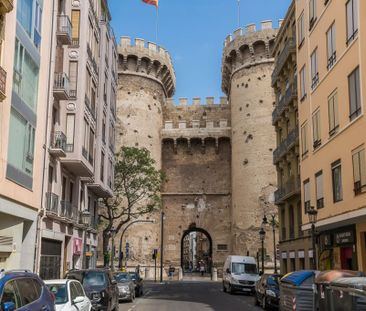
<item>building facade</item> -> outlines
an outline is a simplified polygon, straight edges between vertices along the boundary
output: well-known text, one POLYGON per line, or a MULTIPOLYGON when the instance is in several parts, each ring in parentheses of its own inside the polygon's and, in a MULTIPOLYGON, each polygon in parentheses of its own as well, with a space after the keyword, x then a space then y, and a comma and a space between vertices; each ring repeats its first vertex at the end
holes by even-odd
POLYGON ((46 79, 49 68, 48 30, 40 26, 51 21, 50 17, 51 8, 50 4, 41 0, 33 0, 29 1, 19 0, 17 1, 0 1, 1 35, 1 55, 0 86, 1 90, 0 131, 0 224, 0 267, 7 269, 34 269, 38 212, 41 207, 43 159, 43 149, 46 115, 44 111, 47 100, 46 92, 41 92, 43 85, 39 82, 46 79))
POLYGON ((275 202, 278 207, 280 241, 279 246, 279 250, 281 273, 285 274, 291 271, 311 268, 312 252, 308 253, 311 244, 308 235, 304 236, 302 229, 302 217, 299 146, 298 105, 298 91, 296 57, 297 46, 296 43, 296 32, 295 1, 293 1, 290 6, 277 35, 273 51, 273 55, 275 58, 275 64, 272 76, 272 84, 275 94, 276 102, 272 117, 272 122, 275 127, 277 138, 277 147, 274 151, 273 156, 274 163, 277 169, 277 177, 278 189, 275 193, 275 202))
POLYGON ((53 1, 53 22, 51 28, 49 49, 51 54, 51 63, 50 74, 47 80, 49 88, 47 112, 46 145, 45 164, 43 180, 42 211, 39 227, 40 232, 38 242, 37 270, 43 279, 58 278, 70 269, 91 268, 96 266, 97 252, 98 199, 112 196, 113 177, 115 117, 116 113, 116 65, 117 55, 114 35, 110 25, 111 18, 107 1, 62 1, 53 1), (89 215, 90 219, 88 223, 83 223, 83 215, 89 215))
POLYGON ((365 31, 366 27, 366 2, 357 0, 341 1, 303 1, 296 1, 297 41, 297 53, 300 141, 302 197, 302 215, 303 229, 307 231, 310 227, 307 211, 313 207, 317 210, 316 232, 317 236, 317 261, 319 269, 353 269, 362 270, 366 269, 365 247, 366 195, 365 138, 366 124, 364 114, 364 99, 366 86, 364 52, 366 45, 365 31))

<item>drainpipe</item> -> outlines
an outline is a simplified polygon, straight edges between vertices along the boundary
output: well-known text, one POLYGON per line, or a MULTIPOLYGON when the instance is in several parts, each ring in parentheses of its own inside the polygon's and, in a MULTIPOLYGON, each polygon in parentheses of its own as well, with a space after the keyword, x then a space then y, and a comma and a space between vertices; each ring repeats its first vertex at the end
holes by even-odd
POLYGON ((51 40, 49 58, 50 60, 48 76, 47 97, 46 120, 46 124, 44 140, 45 143, 43 147, 44 150, 43 155, 43 172, 42 176, 41 199, 41 204, 37 219, 36 241, 35 245, 34 260, 33 270, 35 273, 39 273, 40 262, 41 244, 41 228, 43 221, 46 216, 44 201, 45 176, 48 171, 48 167, 46 166, 47 150, 48 142, 49 138, 48 131, 48 127, 50 120, 49 114, 50 100, 50 94, 52 86, 52 82, 51 78, 54 61, 53 57, 54 43, 54 24, 57 17, 57 13, 55 10, 55 0, 52 0, 52 11, 51 34, 51 40))

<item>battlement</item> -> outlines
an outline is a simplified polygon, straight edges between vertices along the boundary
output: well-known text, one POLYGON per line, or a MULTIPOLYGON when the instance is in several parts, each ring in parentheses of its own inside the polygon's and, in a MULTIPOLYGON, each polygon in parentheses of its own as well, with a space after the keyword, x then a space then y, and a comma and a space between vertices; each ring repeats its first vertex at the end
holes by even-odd
POLYGON ((175 91, 176 79, 171 56, 167 50, 153 42, 146 41, 140 38, 131 39, 131 37, 125 36, 121 36, 118 48, 119 59, 118 62, 119 67, 118 68, 120 74, 133 72, 135 74, 137 73, 146 77, 153 78, 161 83, 164 88, 167 97, 171 97, 175 91))
POLYGON ((219 98, 219 102, 215 104, 215 98, 213 97, 207 97, 204 99, 199 98, 201 97, 194 97, 190 103, 188 99, 189 98, 179 98, 177 103, 171 98, 167 99, 167 105, 171 107, 215 107, 228 106, 229 104, 226 96, 224 96, 219 98))

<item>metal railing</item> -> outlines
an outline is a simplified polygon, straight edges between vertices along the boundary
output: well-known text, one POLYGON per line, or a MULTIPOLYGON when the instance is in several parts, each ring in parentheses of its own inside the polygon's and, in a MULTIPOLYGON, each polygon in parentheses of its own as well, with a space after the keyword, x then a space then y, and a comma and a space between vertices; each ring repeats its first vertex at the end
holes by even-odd
POLYGON ((68 218, 68 211, 71 207, 71 204, 68 202, 64 200, 61 200, 60 203, 60 212, 59 216, 63 218, 68 218))
POLYGON ((275 165, 299 140, 299 133, 297 128, 294 128, 288 135, 275 150, 273 153, 273 161, 275 165))
POLYGON ((95 121, 96 117, 95 102, 94 105, 91 105, 91 102, 88 96, 86 94, 85 97, 85 105, 95 121))
POLYGON ((70 89, 69 94, 70 99, 76 99, 77 97, 77 90, 71 90, 70 89))
POLYGON ((63 90, 68 96, 69 94, 69 79, 66 73, 55 73, 54 80, 54 90, 63 90))
POLYGON ((51 142, 51 148, 56 149, 61 149, 66 152, 66 135, 61 131, 55 131, 55 132, 50 135, 52 135, 51 142))
POLYGON ((0 66, 0 91, 5 97, 6 87, 6 82, 7 74, 5 70, 0 66))
POLYGON ((46 210, 57 215, 58 215, 58 210, 59 196, 56 194, 51 192, 47 192, 46 195, 46 210))
POLYGON ((71 41, 71 34, 72 28, 70 18, 66 15, 58 15, 57 18, 57 34, 60 35, 67 35, 69 38, 70 43, 71 41))
POLYGON ((294 194, 299 193, 301 190, 301 185, 300 178, 298 175, 297 177, 292 175, 288 179, 283 186, 278 189, 275 193, 275 202, 276 204, 280 203, 285 199, 289 197, 294 194))
POLYGON ((272 114, 272 124, 275 124, 280 118, 283 113, 292 101, 293 100, 297 98, 297 81, 295 80, 293 81, 295 82, 291 85, 289 87, 286 91, 284 96, 277 102, 276 107, 272 114))
POLYGON ((292 53, 296 53, 296 43, 295 39, 291 38, 290 37, 286 43, 283 49, 280 54, 275 61, 276 65, 272 74, 272 87, 277 80, 280 73, 288 58, 292 53))

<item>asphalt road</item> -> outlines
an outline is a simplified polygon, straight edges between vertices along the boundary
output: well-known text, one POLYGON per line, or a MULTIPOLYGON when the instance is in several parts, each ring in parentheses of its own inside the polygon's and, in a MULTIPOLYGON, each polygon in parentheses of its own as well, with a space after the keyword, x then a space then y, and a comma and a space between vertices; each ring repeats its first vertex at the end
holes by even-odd
POLYGON ((237 294, 231 295, 223 292, 221 283, 215 282, 197 282, 187 281, 185 282, 172 282, 160 284, 149 283, 145 284, 145 296, 136 299, 133 303, 121 303, 119 310, 122 311, 221 311, 238 310, 242 311, 249 310, 262 310, 254 306, 253 301, 253 297, 245 294, 237 294))

